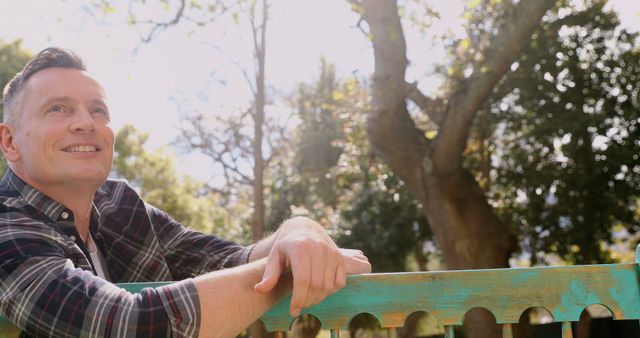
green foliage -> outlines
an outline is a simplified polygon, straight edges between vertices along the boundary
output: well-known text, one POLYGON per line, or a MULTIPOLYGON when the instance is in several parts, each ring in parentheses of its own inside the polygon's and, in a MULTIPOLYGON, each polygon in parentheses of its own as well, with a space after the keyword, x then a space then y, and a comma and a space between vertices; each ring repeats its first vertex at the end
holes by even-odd
POLYGON ((431 233, 421 207, 409 194, 403 183, 390 170, 381 164, 366 168, 367 172, 361 172, 359 179, 364 179, 361 186, 361 190, 343 201, 341 235, 336 242, 341 246, 361 249, 366 253, 372 263, 375 272, 404 271, 408 269, 407 262, 407 256, 416 254, 420 256, 417 260, 425 260, 423 249, 425 242, 431 238, 431 233), (366 181, 366 177, 377 178, 371 181, 366 181))
POLYGON ((345 95, 336 88, 337 84, 335 77, 335 67, 323 61, 319 81, 312 86, 304 84, 300 85, 298 92, 298 116, 302 122, 298 132, 297 151, 295 157, 295 164, 297 169, 306 180, 312 180, 319 190, 316 192, 325 203, 334 206, 337 198, 337 193, 333 187, 335 182, 328 173, 329 169, 337 163, 342 150, 334 144, 342 138, 342 132, 339 117, 335 115, 339 112, 338 102, 345 95))
POLYGON ((269 224, 273 225, 290 215, 292 206, 306 209, 323 224, 334 225, 330 230, 339 245, 363 250, 371 260, 375 271, 401 271, 407 269, 407 256, 418 253, 423 259, 423 245, 430 235, 421 207, 409 195, 403 183, 385 166, 371 156, 364 126, 370 98, 365 86, 356 79, 338 80, 333 66, 323 61, 319 78, 312 84, 301 84, 296 99, 296 106, 300 124, 297 129, 295 141, 289 156, 275 163, 274 178, 269 187, 271 217, 269 224))
MULTIPOLYGON (((637 198, 640 192, 640 104, 639 91, 640 75, 639 56, 633 52, 637 35, 619 29, 616 14, 603 11, 604 2, 597 1, 581 11, 566 6, 535 32, 531 43, 517 63, 512 66, 513 71, 497 88, 487 109, 481 113, 476 126, 476 140, 488 127, 495 131, 490 147, 494 155, 493 181, 489 186, 491 200, 504 221, 517 227, 524 251, 532 254, 532 264, 544 260, 544 253, 554 253, 570 263, 604 263, 612 260, 606 249, 612 241, 613 227, 621 225, 631 234, 638 230, 637 198)), ((479 171, 479 158, 469 157, 467 163, 479 171)))
MULTIPOLYGON (((352 109, 347 119, 343 120, 344 141, 338 143, 343 151, 337 166, 332 169, 332 173, 338 178, 338 189, 343 192, 340 196, 339 210, 340 220, 337 242, 340 246, 360 249, 370 258, 374 272, 408 271, 407 258, 412 254, 417 262, 422 262, 418 268, 425 269, 425 259, 424 244, 433 238, 420 205, 410 196, 404 184, 390 169, 371 154, 365 129, 366 113, 369 108, 366 103, 352 106, 360 109, 352 109)), ((356 87, 359 92, 361 102, 368 102, 368 97, 358 83, 356 87)))
POLYGON ((167 212, 176 220, 190 227, 206 233, 214 233, 222 235, 228 239, 238 239, 238 234, 233 231, 227 212, 218 205, 218 198, 213 194, 204 193, 204 185, 190 177, 186 175, 180 177, 176 172, 172 157, 162 150, 158 150, 151 152, 146 151, 144 146, 148 138, 147 134, 138 132, 132 125, 126 125, 117 132, 115 149, 114 166, 113 170, 116 176, 128 180, 139 192, 145 201, 167 212))
POLYGON ((328 222, 327 216, 336 208, 339 193, 336 180, 329 171, 335 166, 342 151, 336 144, 342 137, 340 113, 344 113, 351 103, 344 95, 350 95, 341 88, 335 76, 335 66, 326 63, 323 59, 319 78, 314 84, 300 84, 297 91, 295 104, 296 114, 301 122, 295 132, 291 148, 285 156, 272 164, 272 179, 268 187, 270 214, 267 224, 268 228, 273 228, 290 215, 292 206, 301 206, 313 213, 316 218, 328 222))
MULTIPOLYGON (((31 57, 31 54, 22 47, 22 40, 17 40, 10 43, 5 43, 0 39, 0 95, 1 95, 7 83, 18 73, 31 57)), ((4 173, 6 169, 6 163, 1 153, 0 155, 0 173, 4 173)), ((3 106, 0 104, 0 122, 3 117, 3 106)))
POLYGON ((508 20, 510 12, 514 5, 513 1, 479 0, 475 0, 468 3, 463 16, 467 21, 465 27, 466 33, 466 37, 458 40, 450 40, 445 36, 444 42, 449 48, 453 57, 453 62, 446 67, 442 67, 439 71, 447 78, 448 88, 454 88, 462 82, 470 75, 472 70, 482 62, 480 56, 489 45, 489 41, 495 35, 498 28, 508 20))

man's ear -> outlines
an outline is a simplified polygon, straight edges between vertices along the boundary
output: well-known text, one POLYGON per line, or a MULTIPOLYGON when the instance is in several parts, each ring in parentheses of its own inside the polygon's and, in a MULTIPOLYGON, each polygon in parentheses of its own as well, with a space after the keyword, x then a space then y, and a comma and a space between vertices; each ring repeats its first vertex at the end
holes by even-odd
POLYGON ((15 144, 14 135, 15 131, 14 127, 9 124, 5 123, 0 123, 0 149, 7 160, 11 162, 16 162, 19 158, 19 152, 15 144))

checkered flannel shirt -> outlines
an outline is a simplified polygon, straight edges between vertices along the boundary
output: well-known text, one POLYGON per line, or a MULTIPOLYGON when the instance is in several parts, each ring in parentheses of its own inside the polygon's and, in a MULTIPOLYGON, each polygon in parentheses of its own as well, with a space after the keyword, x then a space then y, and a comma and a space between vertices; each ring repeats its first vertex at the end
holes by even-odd
POLYGON ((90 232, 105 257, 110 282, 95 276, 90 257, 75 227, 71 211, 27 184, 9 170, 0 183, 0 313, 23 330, 23 336, 44 337, 194 337, 198 335, 200 320, 200 305, 195 286, 190 278, 209 271, 247 263, 251 247, 243 247, 211 235, 205 235, 182 226, 162 211, 143 202, 139 195, 125 181, 109 180, 97 191, 94 199, 90 232), (111 283, 151 281, 180 281, 162 287, 145 289, 138 293, 131 294, 111 283))

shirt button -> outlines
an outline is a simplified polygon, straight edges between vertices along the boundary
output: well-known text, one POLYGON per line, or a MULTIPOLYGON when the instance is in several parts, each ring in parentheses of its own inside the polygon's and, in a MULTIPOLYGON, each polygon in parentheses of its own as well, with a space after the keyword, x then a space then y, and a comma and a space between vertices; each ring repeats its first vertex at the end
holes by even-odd
POLYGON ((68 238, 72 241, 75 242, 76 241, 76 237, 72 235, 68 238))
POLYGON ((63 211, 61 214, 62 219, 66 219, 65 220, 69 218, 69 213, 67 211, 63 211))

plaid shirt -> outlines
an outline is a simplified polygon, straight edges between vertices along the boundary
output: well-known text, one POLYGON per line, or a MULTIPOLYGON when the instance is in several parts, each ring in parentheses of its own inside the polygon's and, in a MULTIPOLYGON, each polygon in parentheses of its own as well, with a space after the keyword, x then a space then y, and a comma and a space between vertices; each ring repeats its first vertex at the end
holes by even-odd
POLYGON ((90 231, 94 240, 104 254, 111 282, 106 281, 94 275, 90 259, 83 242, 77 232, 71 211, 27 184, 9 170, 0 183, 0 311, 5 317, 24 330, 23 335, 41 337, 197 337, 200 324, 200 305, 195 285, 190 278, 208 271, 238 265, 248 261, 250 249, 210 235, 205 235, 186 228, 155 207, 145 204, 137 193, 124 181, 109 180, 95 193, 90 231), (147 288, 136 294, 129 293, 111 283, 130 282, 167 281, 182 280, 159 288, 147 288))

